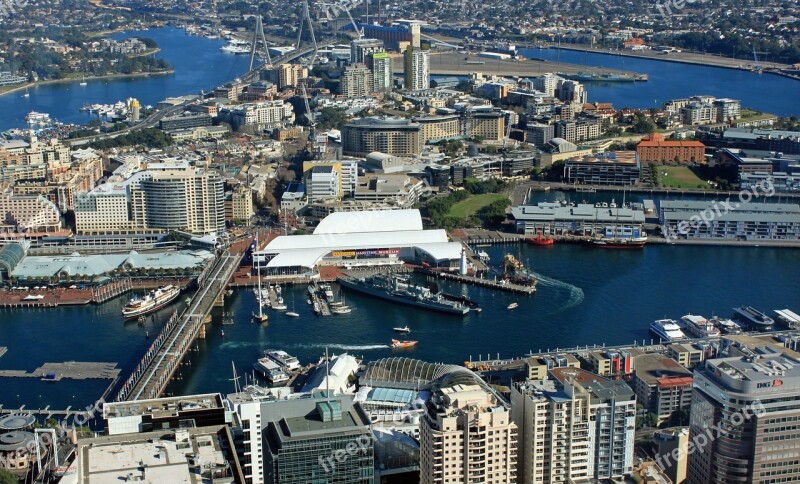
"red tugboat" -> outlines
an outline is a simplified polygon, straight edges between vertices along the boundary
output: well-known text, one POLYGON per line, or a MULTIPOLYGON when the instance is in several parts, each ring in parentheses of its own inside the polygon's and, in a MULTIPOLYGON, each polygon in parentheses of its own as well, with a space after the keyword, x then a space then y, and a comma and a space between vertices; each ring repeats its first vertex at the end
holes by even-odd
POLYGON ((540 246, 552 246, 554 243, 554 239, 550 237, 543 237, 542 234, 537 234, 536 238, 527 238, 526 241, 528 244, 540 246))

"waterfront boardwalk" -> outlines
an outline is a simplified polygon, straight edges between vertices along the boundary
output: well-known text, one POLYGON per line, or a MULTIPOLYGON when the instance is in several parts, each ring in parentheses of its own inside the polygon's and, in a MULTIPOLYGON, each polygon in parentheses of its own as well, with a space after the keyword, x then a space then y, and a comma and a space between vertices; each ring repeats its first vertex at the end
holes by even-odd
POLYGON ((205 334, 204 325, 211 310, 223 295, 229 281, 242 260, 246 245, 236 252, 225 251, 219 256, 213 265, 207 267, 198 278, 198 290, 194 295, 190 304, 179 316, 175 313, 129 378, 123 385, 117 397, 117 401, 149 399, 161 396, 184 357, 196 338, 205 334))
POLYGON ((13 378, 40 378, 55 381, 62 379, 74 379, 78 380, 91 379, 116 379, 121 371, 120 369, 116 367, 117 363, 95 362, 83 362, 69 361, 61 363, 46 363, 32 372, 28 372, 24 370, 0 370, 0 377, 13 378))

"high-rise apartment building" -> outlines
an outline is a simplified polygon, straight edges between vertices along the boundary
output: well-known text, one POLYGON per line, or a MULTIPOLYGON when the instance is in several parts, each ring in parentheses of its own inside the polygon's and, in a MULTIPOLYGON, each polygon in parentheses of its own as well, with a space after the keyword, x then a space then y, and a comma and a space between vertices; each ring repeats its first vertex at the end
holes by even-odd
POLYGON ((372 75, 373 91, 380 92, 391 91, 393 84, 393 64, 392 60, 386 52, 374 52, 368 58, 369 62, 368 65, 372 70, 372 75))
POLYGON ((430 85, 430 75, 429 56, 427 52, 418 49, 408 48, 405 53, 405 89, 413 91, 428 89, 430 85))
POLYGON ((408 156, 420 154, 422 148, 421 133, 421 125, 408 119, 394 118, 369 117, 353 120, 342 127, 342 147, 345 155, 356 156, 365 156, 370 153, 376 151, 395 156, 408 156))
POLYGON ((519 430, 518 470, 519 484, 544 484, 560 482, 573 482, 622 478, 632 467, 635 429, 636 399, 634 394, 624 382, 606 379, 579 368, 562 367, 550 369, 550 380, 532 380, 515 385, 512 389, 512 417, 519 430))
POLYGON ((382 40, 369 38, 363 38, 351 41, 351 49, 350 60, 351 64, 361 63, 368 64, 368 58, 370 54, 384 51, 384 44, 382 40))
POLYGON ((283 64, 270 70, 268 73, 269 80, 277 85, 279 90, 288 87, 293 87, 297 86, 299 80, 308 77, 309 72, 307 67, 299 64, 283 64))
POLYGON ((516 482, 517 452, 517 426, 512 422, 509 409, 493 395, 477 384, 458 385, 437 389, 429 402, 429 407, 420 424, 420 483, 427 484, 463 483, 506 484, 516 482))
POLYGON ((374 483, 374 441, 369 426, 369 417, 358 404, 354 404, 351 396, 344 395, 327 398, 292 398, 275 401, 259 401, 244 393, 228 395, 231 406, 241 423, 241 434, 244 451, 242 463, 247 484, 305 484, 315 482, 369 484, 374 483))
POLYGON ((373 91, 372 73, 364 63, 357 63, 346 67, 342 75, 340 87, 341 89, 341 94, 349 98, 362 97, 368 97, 373 91))
MULTIPOLYGON (((758 483, 781 483, 800 482, 800 377, 800 360, 790 356, 767 352, 752 353, 748 356, 707 360, 695 369, 690 421, 690 434, 695 449, 689 456, 687 481, 696 484, 758 483)), ((663 468, 671 463, 662 463, 663 468)))

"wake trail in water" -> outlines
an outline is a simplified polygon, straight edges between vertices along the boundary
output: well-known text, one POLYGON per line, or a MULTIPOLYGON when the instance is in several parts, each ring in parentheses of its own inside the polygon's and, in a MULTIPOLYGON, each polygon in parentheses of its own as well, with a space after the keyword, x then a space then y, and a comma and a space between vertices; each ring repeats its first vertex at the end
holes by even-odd
POLYGON ((554 312, 551 314, 555 314, 566 311, 575 307, 582 303, 585 299, 585 295, 582 289, 571 284, 537 273, 533 273, 541 285, 554 288, 567 290, 569 294, 567 301, 554 312))

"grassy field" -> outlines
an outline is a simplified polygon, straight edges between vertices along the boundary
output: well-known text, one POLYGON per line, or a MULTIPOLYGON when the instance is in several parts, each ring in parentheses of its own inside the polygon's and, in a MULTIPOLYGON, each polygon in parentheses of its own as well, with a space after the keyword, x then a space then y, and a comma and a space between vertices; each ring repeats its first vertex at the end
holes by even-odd
POLYGON ((490 205, 494 201, 506 198, 506 195, 489 193, 487 194, 475 195, 452 206, 449 212, 449 215, 454 217, 463 218, 472 215, 483 207, 490 205))
POLYGON ((660 182, 662 187, 669 188, 695 188, 709 186, 706 182, 695 174, 689 167, 683 166, 658 166, 657 168, 660 182))

